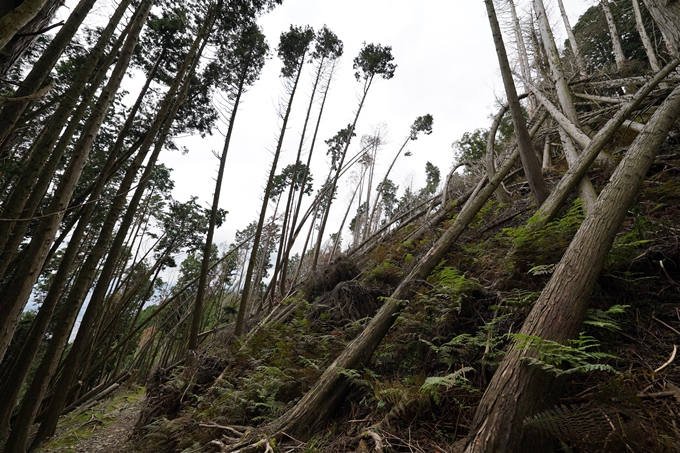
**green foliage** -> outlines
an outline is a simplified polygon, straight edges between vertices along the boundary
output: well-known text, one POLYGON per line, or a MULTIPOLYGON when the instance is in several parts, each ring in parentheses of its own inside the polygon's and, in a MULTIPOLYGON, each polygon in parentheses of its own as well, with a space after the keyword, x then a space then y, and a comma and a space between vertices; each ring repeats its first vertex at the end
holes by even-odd
POLYGON ((587 313, 587 317, 583 324, 614 331, 618 331, 622 329, 614 318, 614 316, 623 314, 630 305, 615 305, 606 310, 594 309, 588 309, 587 313))
POLYGON ((300 69, 312 41, 315 35, 313 30, 310 26, 300 27, 291 25, 289 31, 281 33, 280 42, 277 51, 279 58, 284 62, 281 71, 282 76, 286 78, 294 78, 300 69))
POLYGON ((426 135, 430 135, 432 132, 433 116, 430 114, 426 114, 428 115, 421 116, 416 119, 411 127, 410 132, 410 140, 416 140, 420 132, 422 132, 426 135))
POLYGON ((391 79, 394 75, 397 66, 392 63, 394 58, 391 52, 393 47, 379 44, 367 44, 364 42, 359 54, 353 61, 353 68, 355 71, 355 78, 359 80, 363 79, 370 82, 377 74, 387 80, 391 79))
POLYGON ((461 274, 457 269, 440 264, 435 269, 430 276, 433 287, 428 294, 428 298, 442 298, 447 299, 452 302, 454 306, 460 309, 460 304, 475 291, 483 289, 479 282, 466 278, 465 274, 461 274))
POLYGON ((533 219, 528 224, 515 228, 505 228, 502 233, 511 239, 513 247, 511 254, 514 262, 526 268, 534 270, 549 269, 538 266, 548 266, 559 261, 584 219, 584 215, 581 201, 577 198, 565 216, 556 221, 551 222, 538 231, 533 225, 533 219))
POLYGON ((445 376, 438 376, 428 377, 421 386, 419 391, 430 396, 434 400, 435 404, 439 405, 441 401, 440 398, 440 391, 443 386, 446 390, 452 387, 463 387, 472 392, 472 387, 469 385, 468 380, 465 376, 466 371, 467 373, 475 370, 471 367, 464 367, 456 371, 445 376))
POLYGON ((523 357, 522 359, 532 365, 540 366, 544 370, 556 374, 557 376, 576 373, 586 373, 594 371, 604 371, 618 373, 615 369, 609 365, 594 362, 605 359, 616 358, 613 354, 592 350, 601 346, 598 340, 581 332, 578 339, 570 340, 568 345, 563 344, 535 336, 517 333, 507 336, 517 343, 513 347, 517 350, 525 350, 536 353, 539 357, 523 357))

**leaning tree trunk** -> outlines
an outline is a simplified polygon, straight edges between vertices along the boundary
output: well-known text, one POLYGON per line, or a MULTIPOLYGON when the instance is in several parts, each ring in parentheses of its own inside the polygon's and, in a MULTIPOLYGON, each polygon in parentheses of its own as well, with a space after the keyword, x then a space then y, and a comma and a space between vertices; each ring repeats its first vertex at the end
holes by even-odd
POLYGON ((290 94, 280 131, 278 142, 264 195, 260 213, 253 243, 253 249, 250 257, 240 304, 235 324, 234 335, 239 337, 242 333, 252 284, 251 282, 257 261, 257 254, 265 221, 267 208, 273 186, 273 182, 276 170, 282 147, 283 141, 295 94, 297 88, 304 63, 304 56, 300 60, 290 94))
POLYGON ((226 164, 226 160, 236 116, 244 86, 245 78, 241 78, 233 105, 228 128, 220 160, 217 179, 216 180, 206 240, 204 247, 199 280, 194 307, 188 346, 188 350, 196 350, 198 346, 198 338, 203 311, 203 305, 207 283, 207 279, 210 266, 210 259, 217 218, 221 188, 226 164))
POLYGON ((569 21, 567 13, 562 0, 558 0, 558 3, 561 15, 569 40, 570 47, 574 56, 577 66, 582 76, 585 77, 588 75, 586 69, 585 64, 582 57, 572 28, 569 21))
POLYGON ((15 8, 0 18, 0 50, 3 50, 21 29, 37 16, 40 14, 44 7, 49 6, 50 0, 24 0, 15 8))
MULTIPOLYGON (((613 175, 609 184, 602 192, 593 210, 586 218, 525 322, 520 333, 563 344, 578 335, 585 317, 589 299, 608 253, 629 207, 635 198, 646 174, 669 131, 680 115, 680 86, 666 100, 635 140, 613 175)), ((521 360, 529 355, 526 349, 519 350, 511 347, 493 377, 478 406, 464 449, 465 453, 483 453, 495 451, 522 452, 541 449, 545 446, 539 437, 523 431, 523 421, 557 401, 557 393, 553 387, 554 376, 521 360)))
POLYGON ((656 22, 668 43, 670 47, 671 52, 676 58, 680 58, 680 27, 677 25, 680 24, 680 3, 676 0, 643 0, 651 15, 656 22))
POLYGON ((621 72, 624 68, 626 59, 622 47, 620 38, 612 12, 608 0, 600 0, 601 5, 607 22, 608 28, 612 41, 612 47, 618 71, 621 72))
POLYGON ((657 58, 655 50, 653 45, 645 29, 638 0, 632 0, 632 2, 636 23, 636 27, 642 41, 647 56, 650 63, 650 66, 654 72, 660 71, 661 67, 657 58))
POLYGON ((526 178, 536 202, 540 206, 547 198, 550 192, 542 175, 541 168, 532 143, 516 90, 500 28, 492 0, 485 0, 487 12, 506 93, 509 107, 512 117, 519 150, 526 178))
MULTIPOLYGON (((38 60, 32 67, 28 75, 24 78, 14 94, 15 97, 23 97, 32 95, 39 91, 42 84, 75 34, 84 19, 93 6, 96 0, 81 0, 79 4, 75 7, 65 23, 47 47, 38 60)), ((19 117, 31 101, 26 100, 22 102, 5 103, 0 113, 0 156, 4 155, 2 150, 8 136, 11 132, 19 117)))
MULTIPOLYGON (((562 109, 565 115, 576 127, 580 127, 579 120, 574 105, 555 42, 547 17, 544 5, 543 0, 534 0, 534 7, 538 17, 539 27, 542 39, 548 59, 556 89, 559 102, 562 109)), ((596 198, 596 194, 595 190, 587 176, 584 176, 584 181, 579 183, 579 196, 583 199, 586 210, 590 209, 590 202, 596 198)), ((565 148, 565 157, 570 167, 574 165, 574 163, 578 157, 576 150, 569 144, 565 148)))
MULTIPOLYGON (((495 142, 497 131, 504 117, 508 110, 508 105, 503 105, 495 117, 490 128, 487 141, 485 163, 488 178, 492 179, 496 173, 495 162, 495 142)), ((502 204, 508 204, 511 202, 511 198, 501 183, 494 194, 498 202, 502 204)))
MULTIPOLYGON (((344 397, 347 383, 341 371, 351 369, 358 369, 368 361, 400 313, 407 306, 405 302, 413 296, 420 284, 439 263, 456 240, 464 231, 514 165, 520 152, 516 149, 496 175, 477 195, 466 203, 454 222, 402 282, 359 335, 347 345, 345 349, 324 372, 314 385, 292 409, 263 429, 271 434, 284 432, 288 434, 307 433, 328 417, 344 397)), ((230 447, 230 452, 251 442, 251 438, 230 447)))

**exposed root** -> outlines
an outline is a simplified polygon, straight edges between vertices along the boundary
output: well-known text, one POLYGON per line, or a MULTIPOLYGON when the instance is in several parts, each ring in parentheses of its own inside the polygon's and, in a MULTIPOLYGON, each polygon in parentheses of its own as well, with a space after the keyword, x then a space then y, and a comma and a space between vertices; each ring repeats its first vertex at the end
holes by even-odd
POLYGON ((369 438, 373 440, 374 446, 373 451, 382 452, 384 447, 383 440, 381 436, 375 432, 367 428, 361 435, 362 438, 369 438))

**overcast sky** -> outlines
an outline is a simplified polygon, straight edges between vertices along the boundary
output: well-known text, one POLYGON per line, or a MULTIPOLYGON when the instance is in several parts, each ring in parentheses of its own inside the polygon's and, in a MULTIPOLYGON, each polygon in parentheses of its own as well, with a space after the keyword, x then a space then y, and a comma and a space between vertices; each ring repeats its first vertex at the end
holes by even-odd
MULTIPOLYGON (((312 165, 316 190, 327 171, 325 140, 350 123, 357 105, 357 91, 360 86, 353 77, 352 61, 365 42, 391 46, 397 67, 394 79, 377 81, 371 89, 357 126, 357 135, 350 149, 350 156, 358 149, 360 137, 382 124, 388 129, 387 143, 378 158, 377 178, 381 178, 416 117, 430 113, 434 118, 433 133, 410 142, 407 148, 413 156, 400 158, 390 178, 402 189, 411 183, 417 190, 425 185, 424 167, 427 160, 438 166, 443 176, 447 174, 453 163, 451 144, 467 131, 490 126, 489 115, 496 112, 495 99, 504 97, 484 4, 481 0, 425 0, 418 2, 407 0, 346 0, 341 2, 312 0, 284 0, 283 4, 259 20, 272 50, 276 47, 280 34, 292 25, 311 25, 316 31, 325 24, 344 42, 344 53, 329 94, 312 165)), ((238 114, 228 159, 220 206, 231 213, 216 234, 216 243, 232 242, 236 229, 242 229, 258 216, 263 192, 280 123, 275 109, 282 93, 279 76, 280 62, 274 57, 268 61, 258 82, 246 95, 238 114)), ((192 195, 198 196, 202 206, 210 207, 218 162, 211 152, 221 150, 223 137, 216 133, 204 140, 193 136, 180 141, 191 150, 188 154, 166 152, 160 160, 175 170, 172 174, 176 184, 173 196, 184 202, 192 195)), ((278 169, 293 162, 311 89, 312 66, 308 66, 296 97, 278 169)), ((349 180, 345 178, 332 213, 326 237, 337 229, 349 199, 349 180)), ((573 24, 589 6, 588 0, 564 0, 573 24)), ((558 42, 563 42, 561 20, 553 13, 558 42)), ((518 4, 520 11, 525 10, 528 0, 518 4)))

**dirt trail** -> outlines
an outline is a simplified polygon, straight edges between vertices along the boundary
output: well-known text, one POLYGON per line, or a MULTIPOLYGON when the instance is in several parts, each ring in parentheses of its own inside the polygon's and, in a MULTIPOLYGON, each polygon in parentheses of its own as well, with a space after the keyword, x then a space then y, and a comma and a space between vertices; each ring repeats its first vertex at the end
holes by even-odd
POLYGON ((56 435, 38 451, 42 453, 123 453, 131 451, 128 441, 129 436, 139 416, 140 410, 143 404, 143 389, 122 389, 81 414, 69 414, 61 418, 56 435))

